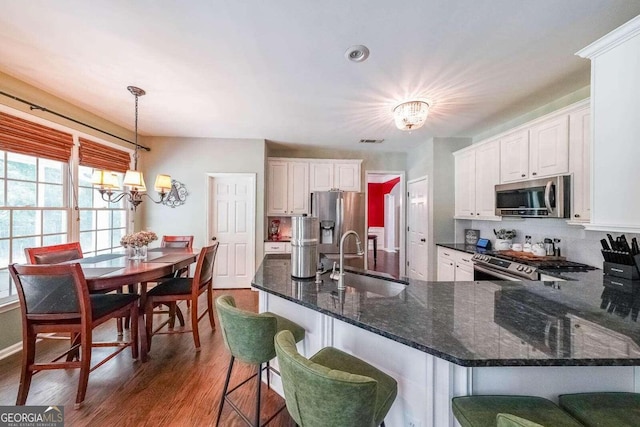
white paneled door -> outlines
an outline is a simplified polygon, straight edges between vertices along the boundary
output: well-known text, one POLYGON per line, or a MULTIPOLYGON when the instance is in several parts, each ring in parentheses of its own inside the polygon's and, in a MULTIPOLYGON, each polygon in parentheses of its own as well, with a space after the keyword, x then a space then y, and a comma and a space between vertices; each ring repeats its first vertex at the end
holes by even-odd
POLYGON ((426 177, 408 182, 408 192, 409 196, 408 205, 408 249, 407 253, 408 267, 408 276, 414 279, 427 280, 428 276, 428 227, 428 189, 427 178, 426 177))
POLYGON ((208 187, 209 200, 208 221, 209 238, 218 240, 219 244, 214 273, 214 288, 248 288, 251 284, 251 279, 255 272, 255 203, 256 181, 255 174, 209 174, 208 187))

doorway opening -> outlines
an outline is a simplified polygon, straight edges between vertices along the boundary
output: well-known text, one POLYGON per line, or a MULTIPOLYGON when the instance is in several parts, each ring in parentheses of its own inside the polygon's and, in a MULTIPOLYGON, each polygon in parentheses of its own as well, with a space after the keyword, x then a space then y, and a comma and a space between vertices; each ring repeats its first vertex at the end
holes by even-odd
POLYGON ((366 192, 366 210, 368 242, 368 270, 386 273, 394 277, 402 277, 406 275, 405 260, 405 214, 405 171, 377 171, 373 170, 365 172, 366 192))

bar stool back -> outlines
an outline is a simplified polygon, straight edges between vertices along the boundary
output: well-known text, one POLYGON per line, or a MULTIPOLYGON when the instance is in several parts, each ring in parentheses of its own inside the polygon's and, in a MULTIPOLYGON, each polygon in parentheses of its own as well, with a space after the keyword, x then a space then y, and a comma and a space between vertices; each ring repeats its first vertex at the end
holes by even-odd
POLYGON ((276 335, 275 346, 281 373, 287 408, 291 416, 300 427, 317 427, 330 426, 334 427, 371 426, 384 425, 384 418, 393 404, 397 394, 397 383, 392 377, 363 361, 357 358, 332 347, 322 349, 310 359, 306 359, 297 352, 293 335, 286 330, 276 335))
MULTIPOLYGON (((258 314, 237 308, 233 297, 229 295, 221 295, 215 302, 225 344, 231 355, 217 417, 216 426, 220 424, 220 418, 225 402, 229 404, 241 417, 248 424, 256 427, 260 426, 260 409, 261 375, 264 363, 266 365, 268 386, 271 368, 268 362, 275 357, 274 338, 277 332, 285 330, 291 331, 295 343, 304 339, 305 331, 301 326, 283 317, 267 312, 258 314), (254 377, 257 378, 256 408, 253 423, 239 409, 229 397, 231 393, 254 377), (247 364, 257 365, 257 372, 232 389, 228 391, 229 381, 236 358, 247 364)), ((269 423, 284 407, 283 406, 266 420, 262 425, 269 423)))

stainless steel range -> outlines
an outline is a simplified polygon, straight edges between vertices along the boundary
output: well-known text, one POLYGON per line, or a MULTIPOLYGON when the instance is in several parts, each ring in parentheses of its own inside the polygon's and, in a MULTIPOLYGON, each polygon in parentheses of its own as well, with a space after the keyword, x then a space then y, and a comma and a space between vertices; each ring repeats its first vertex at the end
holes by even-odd
POLYGON ((511 256, 499 254, 484 254, 476 253, 471 257, 474 264, 474 280, 509 280, 513 281, 524 280, 539 280, 541 270, 559 272, 585 272, 596 268, 587 265, 559 259, 522 259, 511 256))

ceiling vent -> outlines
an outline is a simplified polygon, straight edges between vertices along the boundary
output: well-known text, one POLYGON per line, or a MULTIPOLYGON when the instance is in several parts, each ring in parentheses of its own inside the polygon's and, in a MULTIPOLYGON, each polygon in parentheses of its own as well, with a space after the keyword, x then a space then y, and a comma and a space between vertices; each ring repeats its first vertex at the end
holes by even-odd
POLYGON ((385 140, 383 139, 362 139, 358 142, 368 144, 378 144, 383 142, 385 140))

